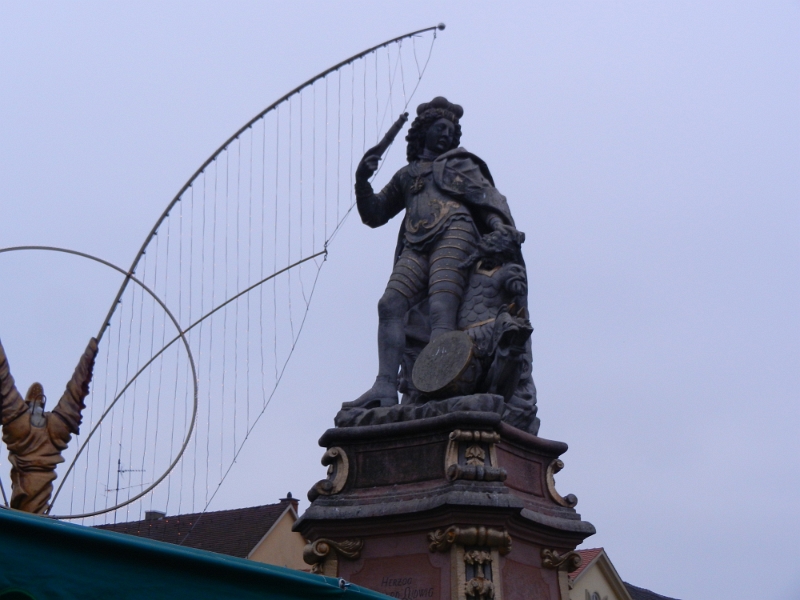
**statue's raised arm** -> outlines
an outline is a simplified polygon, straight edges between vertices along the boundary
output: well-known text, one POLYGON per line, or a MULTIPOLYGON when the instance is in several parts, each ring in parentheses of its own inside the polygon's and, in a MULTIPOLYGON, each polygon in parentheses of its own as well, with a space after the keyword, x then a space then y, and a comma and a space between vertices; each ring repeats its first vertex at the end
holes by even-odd
POLYGON ((68 427, 70 433, 78 434, 82 418, 82 411, 85 407, 84 400, 89 393, 89 385, 91 381, 94 364, 98 349, 96 338, 91 338, 64 392, 52 413, 58 415, 68 427))
POLYGON ((408 119, 408 113, 403 113, 391 127, 379 143, 367 151, 357 167, 355 174, 356 197, 358 210, 363 222, 371 227, 377 227, 384 224, 404 209, 404 203, 401 192, 394 183, 394 178, 380 194, 375 194, 369 180, 377 169, 379 160, 391 144, 408 119))
POLYGON ((14 379, 10 372, 10 366, 1 340, 0 343, 0 422, 3 426, 15 420, 28 410, 26 403, 16 387, 14 379))

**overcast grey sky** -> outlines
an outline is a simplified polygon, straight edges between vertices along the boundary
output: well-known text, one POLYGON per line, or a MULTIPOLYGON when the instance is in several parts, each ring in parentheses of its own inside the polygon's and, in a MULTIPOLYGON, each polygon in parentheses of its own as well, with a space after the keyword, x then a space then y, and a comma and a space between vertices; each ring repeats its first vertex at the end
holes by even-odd
MULTIPOLYGON (((527 241, 524 248, 531 288, 534 360, 543 436, 570 443, 558 489, 579 496, 579 510, 599 531, 585 546, 604 546, 624 580, 679 598, 800 598, 800 514, 800 392, 800 3, 795 0, 748 2, 349 2, 345 3, 165 2, 0 3, 0 245, 41 244, 75 247, 126 267, 167 202, 207 156, 243 123, 286 91, 342 59, 390 37, 445 21, 415 103, 442 94, 465 107, 463 145, 486 160, 527 241)), ((324 473, 316 440, 331 423, 339 404, 365 391, 375 373, 376 304, 390 272, 396 226, 370 230, 351 217, 332 247, 303 336, 280 390, 212 509, 273 502, 290 490, 300 498, 324 473)), ((59 390, 115 293, 119 279, 89 264, 51 256, 0 255, 0 333, 21 387, 37 378, 59 390)))

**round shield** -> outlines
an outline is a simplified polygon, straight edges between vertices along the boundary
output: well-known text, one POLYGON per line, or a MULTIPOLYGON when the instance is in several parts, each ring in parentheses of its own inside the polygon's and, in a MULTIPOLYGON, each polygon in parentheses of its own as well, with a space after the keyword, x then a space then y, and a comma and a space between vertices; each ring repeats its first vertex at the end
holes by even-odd
POLYGON ((412 373, 412 380, 415 387, 424 394, 434 394, 444 390, 458 379, 470 364, 473 352, 473 343, 468 334, 462 331, 453 331, 441 335, 427 345, 422 351, 416 361, 412 373))

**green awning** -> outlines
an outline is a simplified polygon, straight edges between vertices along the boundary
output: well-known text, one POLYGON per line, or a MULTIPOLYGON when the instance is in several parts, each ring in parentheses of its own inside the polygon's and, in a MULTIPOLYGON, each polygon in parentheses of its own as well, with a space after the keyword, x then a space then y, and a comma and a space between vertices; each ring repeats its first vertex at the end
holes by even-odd
POLYGON ((223 598, 291 600, 322 598, 349 600, 388 600, 387 596, 353 585, 342 589, 337 579, 208 552, 57 521, 12 510, 0 510, 0 600, 20 600, 29 597, 39 600, 70 599, 162 599, 219 599, 223 598))

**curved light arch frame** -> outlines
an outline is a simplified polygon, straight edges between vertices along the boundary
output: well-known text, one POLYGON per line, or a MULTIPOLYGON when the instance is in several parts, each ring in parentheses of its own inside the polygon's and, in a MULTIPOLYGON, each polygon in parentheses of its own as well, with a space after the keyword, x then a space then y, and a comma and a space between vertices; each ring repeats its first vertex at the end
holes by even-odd
POLYGON ((202 164, 178 191, 154 225, 133 261, 119 290, 106 316, 96 337, 98 341, 102 339, 105 330, 109 325, 117 305, 125 290, 149 244, 172 209, 181 199, 184 193, 192 186, 194 182, 217 157, 234 141, 243 133, 268 113, 293 96, 321 79, 347 65, 373 52, 389 45, 425 32, 432 31, 441 30, 445 29, 444 23, 440 23, 434 26, 425 28, 408 33, 378 44, 354 55, 321 72, 290 91, 261 111, 240 128, 231 136, 213 153, 202 164))
POLYGON ((114 269, 123 275, 124 279, 96 336, 99 344, 130 281, 134 282, 154 298, 170 318, 178 332, 178 336, 169 342, 136 373, 107 408, 82 444, 55 493, 51 502, 55 501, 84 448, 105 417, 129 387, 150 364, 177 340, 181 339, 187 352, 192 370, 194 388, 193 409, 190 427, 181 449, 166 471, 148 488, 126 501, 105 509, 76 515, 44 515, 55 519, 74 519, 91 517, 119 509, 143 497, 164 480, 175 467, 183 455, 194 431, 198 406, 198 378, 193 356, 184 334, 200 322, 224 306, 259 286, 266 281, 302 263, 322 255, 327 256, 327 242, 324 250, 300 260, 242 291, 199 319, 184 330, 162 300, 140 280, 133 275, 148 246, 171 211, 206 168, 237 139, 263 117, 296 94, 339 69, 382 48, 426 32, 433 31, 435 40, 437 30, 445 30, 445 24, 440 24, 417 30, 391 39, 371 47, 344 60, 314 76, 282 96, 252 118, 232 135, 213 153, 202 164, 180 189, 167 206, 152 228, 127 271, 114 264, 89 254, 64 248, 45 246, 19 246, 0 249, 0 253, 25 250, 39 250, 65 253, 89 259, 114 269))
POLYGON ((109 405, 84 440, 57 488, 49 505, 45 516, 61 520, 85 518, 117 510, 139 499, 151 491, 167 477, 181 459, 191 439, 195 427, 199 395, 197 374, 194 358, 184 332, 177 320, 163 301, 144 283, 120 267, 98 257, 82 252, 64 248, 48 246, 17 246, 0 249, 0 254, 16 251, 49 251, 82 257, 104 265, 124 275, 127 281, 133 281, 145 291, 159 304, 178 331, 178 336, 152 358, 133 376, 109 405), (107 415, 113 408, 125 392, 165 349, 178 339, 182 341, 188 356, 192 372, 193 388, 193 406, 189 429, 181 447, 175 458, 162 475, 147 488, 133 497, 112 507, 96 511, 74 515, 49 515, 49 511, 81 454, 107 415))

